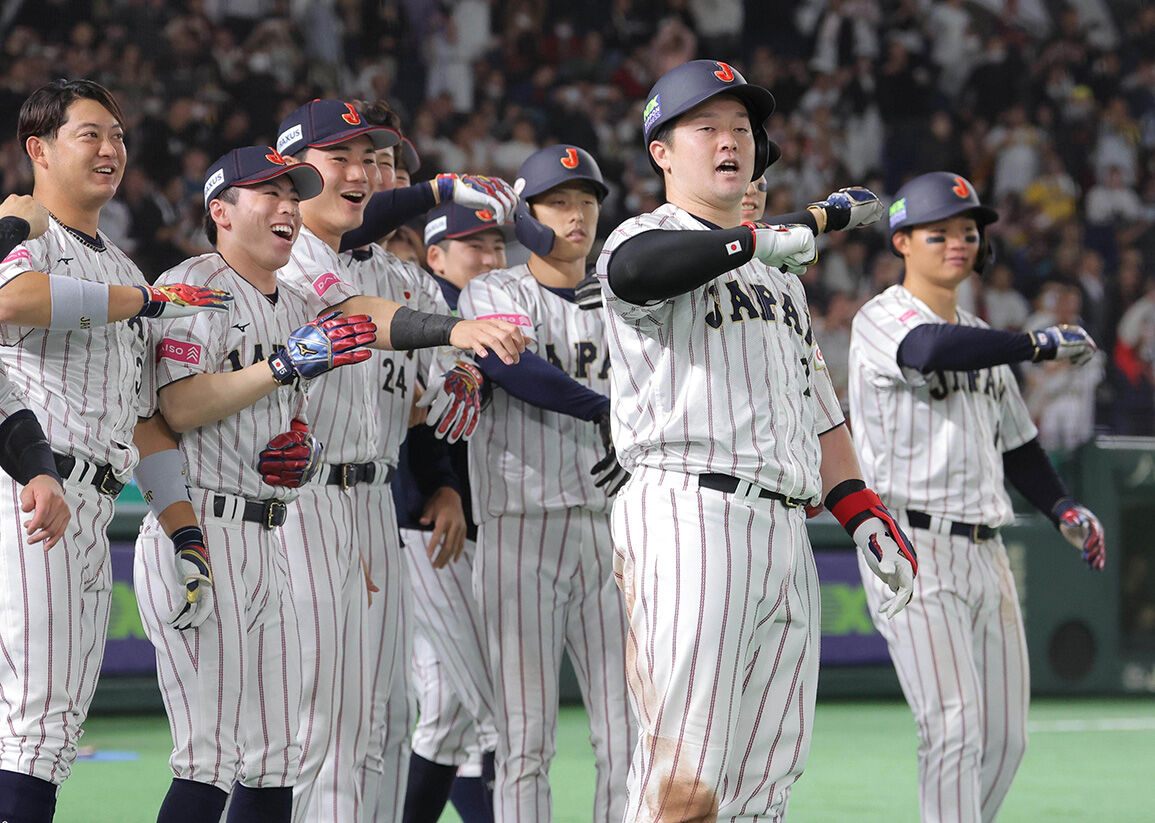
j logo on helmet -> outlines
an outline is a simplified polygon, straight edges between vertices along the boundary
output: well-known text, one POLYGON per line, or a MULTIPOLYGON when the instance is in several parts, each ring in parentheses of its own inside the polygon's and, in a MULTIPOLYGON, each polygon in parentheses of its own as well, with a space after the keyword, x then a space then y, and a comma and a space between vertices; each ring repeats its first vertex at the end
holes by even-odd
POLYGON ((577 167, 579 163, 577 152, 575 148, 570 147, 566 149, 565 155, 560 160, 561 165, 568 169, 573 169, 577 167))
POLYGON ((732 82, 735 78, 733 70, 728 64, 716 61, 716 64, 720 69, 713 74, 720 80, 724 82, 732 82))
POLYGON ((960 198, 967 198, 970 193, 966 180, 961 177, 957 176, 953 179, 955 180, 955 185, 951 190, 960 198))

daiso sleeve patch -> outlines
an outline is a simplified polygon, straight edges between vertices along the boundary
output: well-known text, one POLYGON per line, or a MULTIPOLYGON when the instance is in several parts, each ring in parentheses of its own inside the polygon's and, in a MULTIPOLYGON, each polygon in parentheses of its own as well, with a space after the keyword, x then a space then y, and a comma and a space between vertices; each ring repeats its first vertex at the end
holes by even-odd
POLYGON ((523 328, 532 328, 533 324, 530 318, 523 314, 515 314, 499 313, 493 314, 479 315, 476 319, 482 320, 487 319, 492 319, 504 321, 523 328))
POLYGON ((313 280, 313 288, 318 296, 323 297, 329 289, 336 285, 338 285, 342 282, 338 275, 332 272, 326 272, 313 280))
POLYGON ((182 363, 193 365, 199 365, 201 361, 202 349, 200 345, 168 338, 163 338, 157 347, 157 360, 167 359, 182 363))

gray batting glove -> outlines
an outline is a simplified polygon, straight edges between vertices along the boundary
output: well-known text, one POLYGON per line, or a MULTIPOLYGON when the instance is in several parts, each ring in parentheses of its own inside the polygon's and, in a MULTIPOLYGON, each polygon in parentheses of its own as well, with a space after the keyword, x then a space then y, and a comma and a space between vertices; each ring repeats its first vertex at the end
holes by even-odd
POLYGON ((1070 360, 1073 365, 1080 366, 1090 361, 1098 350, 1096 343, 1082 327, 1063 324, 1029 332, 1036 350, 1031 359, 1035 362, 1050 360, 1070 360))
POLYGON ((817 252, 814 232, 809 227, 797 224, 783 225, 774 225, 758 222, 747 222, 742 224, 750 228, 754 236, 754 257, 770 266, 795 275, 802 275, 808 266, 817 261, 817 252))

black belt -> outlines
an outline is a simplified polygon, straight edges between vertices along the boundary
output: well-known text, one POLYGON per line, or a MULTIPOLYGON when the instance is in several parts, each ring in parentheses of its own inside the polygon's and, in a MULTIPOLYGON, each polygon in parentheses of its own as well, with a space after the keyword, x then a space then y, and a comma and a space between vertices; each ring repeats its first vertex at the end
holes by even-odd
MULTIPOLYGON (((727 493, 734 493, 742 481, 735 477, 728 475, 715 473, 698 474, 698 483, 699 487, 727 493)), ((758 487, 758 498, 776 500, 791 508, 800 507, 806 505, 808 501, 802 499, 789 497, 781 493, 758 487)))
MULTIPOLYGON (((366 463, 348 463, 332 465, 326 481, 326 485, 336 485, 344 489, 350 488, 360 483, 371 483, 377 478, 378 468, 376 464, 372 462, 366 463)), ((386 484, 392 480, 394 473, 394 468, 390 465, 386 471, 382 482, 386 484)))
MULTIPOLYGON (((999 527, 993 527, 982 524, 971 524, 954 521, 950 521, 950 535, 966 537, 973 541, 983 541, 992 539, 998 535, 999 527)), ((930 529, 932 524, 932 516, 926 513, 914 510, 907 510, 907 518, 911 528, 930 529)))
MULTIPOLYGON (((285 523, 287 511, 286 505, 283 501, 276 499, 261 501, 245 501, 241 517, 242 521, 257 523, 270 530, 279 527, 285 523)), ((221 495, 213 495, 213 515, 219 518, 223 517, 228 499, 221 495)))
MULTIPOLYGON (((74 479, 78 482, 92 484, 100 493, 113 497, 118 496, 126 484, 117 479, 110 465, 100 465, 84 460, 80 460, 84 464, 79 475, 74 479)), ((53 455, 57 470, 63 480, 69 480, 76 467, 78 460, 75 456, 55 453, 53 455)))

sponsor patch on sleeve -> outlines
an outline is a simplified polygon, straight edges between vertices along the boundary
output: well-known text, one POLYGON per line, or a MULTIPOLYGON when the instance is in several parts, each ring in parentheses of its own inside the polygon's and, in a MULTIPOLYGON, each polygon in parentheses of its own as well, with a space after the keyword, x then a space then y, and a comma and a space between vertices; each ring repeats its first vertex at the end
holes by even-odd
POLYGON ((492 314, 480 316, 476 319, 493 319, 505 321, 517 326, 527 328, 532 328, 533 324, 528 316, 519 314, 492 314))
POLYGON ((183 341, 179 341, 169 338, 163 338, 157 347, 157 359, 171 359, 178 362, 196 365, 200 364, 202 349, 199 345, 183 341))
POLYGON ((913 309, 909 309, 899 317, 899 322, 904 323, 908 320, 917 315, 917 312, 913 309))
POLYGON ((342 283, 337 274, 330 272, 326 272, 313 281, 313 287, 318 296, 324 296, 328 289, 337 284, 342 283))
POLYGON ((30 253, 26 249, 18 248, 8 254, 0 264, 5 264, 19 260, 26 260, 31 261, 30 253))

